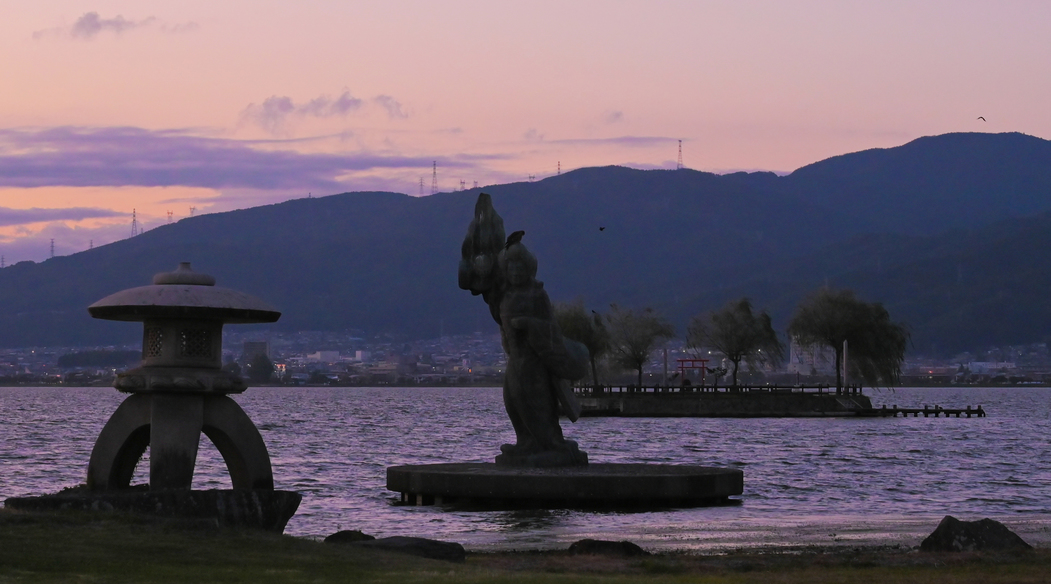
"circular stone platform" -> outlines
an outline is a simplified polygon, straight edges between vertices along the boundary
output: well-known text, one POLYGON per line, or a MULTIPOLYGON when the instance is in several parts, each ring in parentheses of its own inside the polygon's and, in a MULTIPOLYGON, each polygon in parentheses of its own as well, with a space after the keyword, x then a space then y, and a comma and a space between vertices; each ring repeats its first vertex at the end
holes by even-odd
POLYGON ((401 502, 408 505, 453 504, 457 505, 559 507, 624 506, 668 507, 725 504, 730 496, 739 495, 743 492, 743 474, 742 470, 681 465, 637 464, 590 464, 586 466, 551 468, 528 468, 501 466, 491 463, 453 463, 443 464, 395 466, 387 468, 387 489, 401 493, 401 502))

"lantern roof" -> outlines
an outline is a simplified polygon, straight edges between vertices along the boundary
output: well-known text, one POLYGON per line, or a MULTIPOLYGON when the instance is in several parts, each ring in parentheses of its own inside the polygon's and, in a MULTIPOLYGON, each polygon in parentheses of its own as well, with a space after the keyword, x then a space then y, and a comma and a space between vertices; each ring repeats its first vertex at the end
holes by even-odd
POLYGON ((151 285, 127 289, 112 294, 87 307, 91 316, 100 319, 126 321, 141 321, 160 318, 179 318, 220 321, 226 323, 266 323, 278 321, 281 313, 267 303, 253 296, 230 289, 215 286, 215 278, 209 275, 192 271, 190 262, 182 262, 175 271, 156 274, 151 285))

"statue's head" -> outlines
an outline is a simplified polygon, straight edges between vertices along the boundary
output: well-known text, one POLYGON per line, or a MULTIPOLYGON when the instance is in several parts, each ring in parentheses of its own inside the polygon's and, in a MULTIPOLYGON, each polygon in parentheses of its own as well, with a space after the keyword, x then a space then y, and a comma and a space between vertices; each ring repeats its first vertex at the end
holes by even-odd
POLYGON ((520 242, 514 242, 501 251, 498 257, 498 264, 508 283, 514 286, 522 286, 535 278, 537 270, 537 261, 534 255, 520 242))

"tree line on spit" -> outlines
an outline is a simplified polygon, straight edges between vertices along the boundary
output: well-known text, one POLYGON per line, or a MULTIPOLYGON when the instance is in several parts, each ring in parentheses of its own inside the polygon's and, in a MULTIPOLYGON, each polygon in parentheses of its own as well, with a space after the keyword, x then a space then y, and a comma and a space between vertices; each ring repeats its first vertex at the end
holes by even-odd
MULTIPOLYGON (((851 379, 861 380, 870 385, 895 385, 900 375, 909 336, 907 326, 893 322, 881 303, 867 303, 857 298, 852 291, 822 288, 806 297, 798 306, 788 325, 787 335, 801 347, 813 349, 825 347, 834 353, 837 389, 843 385, 843 361, 847 356, 847 369, 851 379)), ((598 387, 598 363, 607 356, 614 365, 636 372, 637 385, 642 386, 642 369, 657 348, 675 335, 675 329, 665 318, 651 308, 635 310, 613 305, 606 314, 586 310, 582 301, 555 305, 556 318, 564 336, 582 343, 588 348, 591 358, 592 383, 598 387)), ((751 369, 763 366, 777 366, 785 360, 785 347, 765 310, 756 311, 747 297, 730 302, 720 309, 699 314, 692 318, 686 331, 686 347, 700 356, 705 350, 721 353, 729 363, 732 385, 737 387, 740 364, 744 363, 751 369)), ((717 377, 727 373, 726 369, 712 369, 717 377)))

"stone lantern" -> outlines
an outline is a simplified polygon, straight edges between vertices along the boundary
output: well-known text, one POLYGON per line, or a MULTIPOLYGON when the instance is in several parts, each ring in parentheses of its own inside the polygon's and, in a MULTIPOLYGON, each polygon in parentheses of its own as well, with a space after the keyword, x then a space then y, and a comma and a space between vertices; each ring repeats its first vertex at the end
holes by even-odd
POLYGON ((142 365, 118 375, 113 387, 131 395, 121 404, 100 433, 89 460, 87 487, 93 491, 128 488, 136 465, 148 446, 151 450, 149 476, 150 490, 190 489, 201 432, 210 439, 226 462, 234 489, 274 490, 274 482, 269 455, 260 433, 244 411, 227 394, 243 392, 247 387, 241 378, 221 369, 222 328, 225 323, 264 323, 277 321, 281 314, 267 303, 241 292, 215 286, 214 277, 192 271, 189 263, 181 263, 174 272, 156 274, 151 285, 120 291, 94 303, 87 309, 93 318, 143 322, 142 365))

